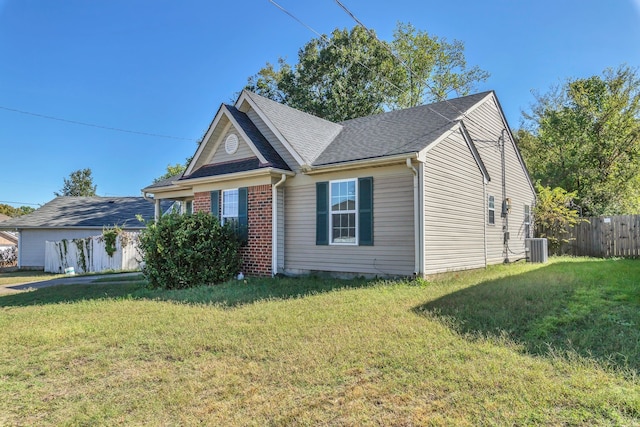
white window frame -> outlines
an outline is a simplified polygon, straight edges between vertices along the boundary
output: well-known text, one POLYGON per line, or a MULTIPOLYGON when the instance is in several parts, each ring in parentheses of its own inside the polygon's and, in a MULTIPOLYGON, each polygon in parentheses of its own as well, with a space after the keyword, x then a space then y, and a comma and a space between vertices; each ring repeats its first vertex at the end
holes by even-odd
POLYGON ((530 205, 525 204, 524 207, 524 226, 525 238, 530 238, 532 237, 531 232, 531 209, 530 205))
POLYGON ((233 189, 222 190, 221 205, 221 212, 220 216, 221 220, 221 225, 224 225, 226 219, 228 218, 235 219, 237 223, 239 216, 239 188, 233 189), (236 196, 236 211, 234 215, 225 214, 225 194, 235 192, 236 196))
POLYGON ((358 182, 358 178, 351 178, 347 179, 342 179, 329 181, 329 245, 346 246, 357 246, 359 239, 359 230, 358 199, 359 195, 358 182), (355 236, 353 242, 334 242, 333 233, 333 217, 334 213, 339 214, 354 214, 355 220, 355 236), (344 182, 353 182, 355 189, 355 209, 349 210, 340 210, 334 211, 332 203, 333 193, 333 184, 338 184, 344 182))
POLYGON ((493 195, 489 195, 488 198, 487 204, 488 210, 488 214, 487 221, 488 225, 495 225, 495 198, 493 195), (491 212, 493 212, 493 223, 491 220, 491 212), (492 205, 492 200, 493 202, 493 208, 492 205))

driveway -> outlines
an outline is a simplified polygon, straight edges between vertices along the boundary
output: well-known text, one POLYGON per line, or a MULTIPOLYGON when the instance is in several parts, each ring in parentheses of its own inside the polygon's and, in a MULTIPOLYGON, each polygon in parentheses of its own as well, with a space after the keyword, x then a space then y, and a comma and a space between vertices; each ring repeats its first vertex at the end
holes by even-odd
POLYGON ((141 272, 132 272, 128 273, 121 273, 97 275, 67 276, 59 278, 12 285, 4 285, 0 286, 0 295, 24 291, 34 290, 52 286, 82 284, 89 284, 99 280, 103 283, 105 278, 113 278, 115 282, 120 278, 137 275, 141 272))

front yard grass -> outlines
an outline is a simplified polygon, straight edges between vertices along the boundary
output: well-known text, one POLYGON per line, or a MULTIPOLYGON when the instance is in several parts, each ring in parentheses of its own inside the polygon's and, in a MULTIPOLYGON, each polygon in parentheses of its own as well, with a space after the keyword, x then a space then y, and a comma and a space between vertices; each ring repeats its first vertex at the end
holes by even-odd
POLYGON ((0 297, 0 425, 86 425, 105 424, 196 425, 640 425, 640 261, 557 258, 547 265, 522 264, 502 265, 478 271, 446 274, 429 281, 342 281, 317 278, 256 280, 181 291, 154 291, 144 288, 144 281, 71 285, 0 297))
POLYGON ((51 279, 62 276, 41 271, 15 271, 13 272, 0 272, 0 286, 14 284, 27 283, 36 281, 47 280, 51 279))

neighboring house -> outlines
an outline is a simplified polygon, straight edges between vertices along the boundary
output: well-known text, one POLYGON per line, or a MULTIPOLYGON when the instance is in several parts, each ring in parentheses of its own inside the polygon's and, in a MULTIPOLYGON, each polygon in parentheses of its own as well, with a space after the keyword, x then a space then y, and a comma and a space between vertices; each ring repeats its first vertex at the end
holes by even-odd
MULTIPOLYGON (((154 204, 141 197, 58 197, 29 214, 0 222, 0 230, 17 232, 19 241, 18 250, 18 267, 26 269, 44 269, 45 251, 45 242, 67 240, 92 236, 100 235, 105 227, 117 226, 128 231, 139 231, 146 226, 135 217, 139 215, 146 219, 154 219, 154 204)), ((171 204, 167 202, 163 207, 167 207, 171 204)))
POLYGON ((153 194, 157 205, 164 200, 182 201, 185 211, 209 211, 223 222, 233 221, 246 243, 242 250, 244 274, 257 275, 317 273, 420 276, 447 271, 477 268, 526 257, 524 240, 530 232, 530 212, 535 199, 534 189, 495 93, 491 91, 427 105, 336 123, 318 118, 244 90, 234 105, 221 106, 184 174, 154 184, 142 189, 145 194, 153 194))
MULTIPOLYGON (((17 246, 18 242, 18 236, 14 233, 4 231, 0 231, 0 250, 10 249, 17 246)), ((0 214, 0 222, 11 219, 8 215, 0 214)))

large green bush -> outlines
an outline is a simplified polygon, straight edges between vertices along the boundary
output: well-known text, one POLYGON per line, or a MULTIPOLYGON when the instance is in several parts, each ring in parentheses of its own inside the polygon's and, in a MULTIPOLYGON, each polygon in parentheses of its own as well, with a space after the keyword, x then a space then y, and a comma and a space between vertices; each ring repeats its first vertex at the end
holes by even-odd
POLYGON ((240 245, 232 228, 220 225, 218 219, 206 212, 199 212, 192 215, 182 215, 174 213, 164 215, 156 223, 150 223, 140 236, 140 247, 143 255, 144 273, 148 280, 150 288, 178 289, 220 283, 232 277, 239 272, 242 262, 239 253, 240 245))

